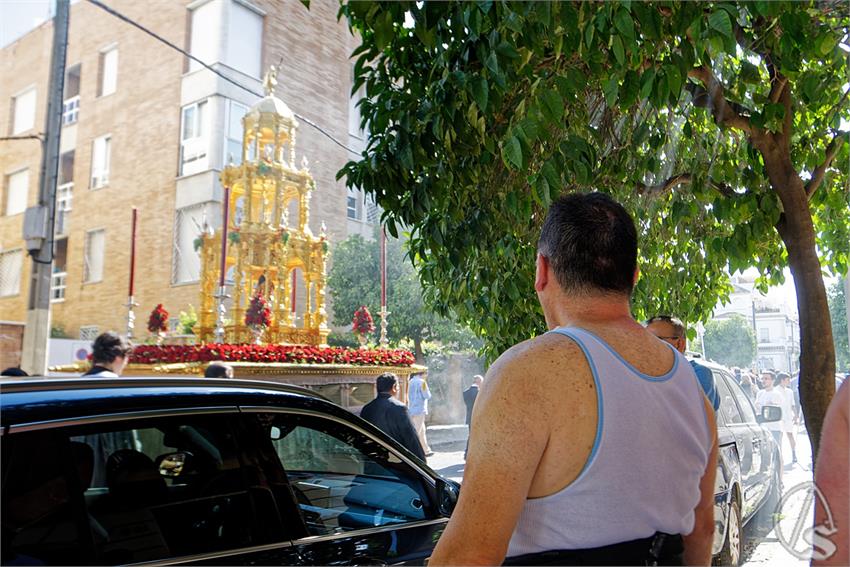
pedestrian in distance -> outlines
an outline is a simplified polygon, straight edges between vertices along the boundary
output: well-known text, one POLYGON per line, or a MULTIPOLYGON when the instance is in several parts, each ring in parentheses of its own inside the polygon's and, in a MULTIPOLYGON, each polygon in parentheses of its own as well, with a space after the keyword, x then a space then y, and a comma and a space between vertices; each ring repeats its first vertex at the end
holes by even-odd
POLYGON ((627 565, 662 564, 709 565, 715 528, 713 515, 717 448, 714 412, 683 355, 648 332, 630 313, 630 299, 637 276, 637 234, 633 220, 623 207, 603 193, 564 195, 550 205, 538 243, 534 287, 550 332, 511 347, 489 368, 478 396, 463 485, 455 510, 431 557, 429 565, 566 564, 627 565))
POLYGON ((788 439, 792 453, 791 465, 797 462, 796 449, 796 432, 795 427, 796 409, 796 405, 794 393, 790 385, 791 379, 790 375, 784 372, 779 372, 777 375, 779 386, 783 394, 785 402, 782 407, 783 414, 782 419, 783 430, 788 439))
POLYGON ((850 565, 850 480, 850 407, 850 383, 846 379, 832 400, 825 416, 821 437, 820 446, 815 466, 814 481, 823 498, 815 498, 814 541, 815 545, 812 567, 850 565))
MULTIPOLYGON (((758 413, 762 412, 763 407, 768 406, 778 407, 781 411, 786 402, 785 394, 774 386, 775 376, 772 371, 767 370, 762 372, 761 379, 764 388, 756 393, 755 406, 758 413)), ((780 451, 780 467, 785 462, 782 458, 782 448, 783 426, 784 414, 781 420, 772 422, 768 422, 763 425, 770 431, 780 451)))
POLYGON ((117 378, 122 374, 129 360, 129 356, 133 347, 126 339, 113 331, 107 331, 98 336, 92 344, 92 357, 93 367, 82 376, 95 376, 107 378, 117 378))
POLYGON ((406 406, 395 398, 398 394, 398 377, 392 373, 385 373, 378 376, 376 382, 377 395, 375 399, 368 403, 362 408, 360 416, 374 425, 392 437, 414 455, 425 461, 425 454, 414 429, 406 406))
MULTIPOLYGON (((646 326, 647 330, 660 339, 669 343, 681 353, 685 353, 687 346, 686 332, 685 327, 681 320, 667 315, 658 315, 649 319, 646 326)), ((710 369, 694 360, 690 360, 689 362, 705 394, 715 411, 719 409, 720 401, 714 376, 710 369)))
POLYGON ((233 378, 234 374, 233 367, 225 362, 215 361, 208 365, 205 371, 205 377, 210 378, 233 378))
POLYGON ((415 374, 409 378, 408 393, 408 408, 413 426, 423 450, 426 456, 431 456, 433 453, 427 442, 426 429, 426 420, 428 413, 428 405, 432 395, 426 381, 421 374, 415 374))
POLYGON ((751 401, 754 399, 754 387, 751 376, 748 372, 742 373, 741 384, 741 388, 751 401))
MULTIPOLYGON (((471 432, 471 422, 475 401, 479 392, 479 390, 483 382, 483 376, 479 375, 475 375, 472 384, 462 393, 465 406, 466 406, 466 415, 465 422, 470 432, 471 432)), ((468 437, 463 459, 467 459, 469 444, 469 439, 468 437)))

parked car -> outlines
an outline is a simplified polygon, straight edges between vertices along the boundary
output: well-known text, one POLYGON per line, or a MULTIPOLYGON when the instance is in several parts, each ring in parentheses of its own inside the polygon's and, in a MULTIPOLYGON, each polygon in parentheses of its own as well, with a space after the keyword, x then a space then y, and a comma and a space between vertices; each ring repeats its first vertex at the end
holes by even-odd
POLYGON ((308 390, 265 382, 182 378, 44 379, 0 382, 0 408, 2 463, 2 564, 168 564, 183 563, 321 565, 423 563, 430 555, 457 500, 458 484, 446 480, 375 427, 308 390))
POLYGON ((763 423, 781 420, 781 409, 765 407, 760 416, 755 410, 753 403, 740 387, 728 370, 716 364, 700 361, 704 365, 710 368, 715 378, 721 406, 716 414, 718 433, 718 466, 715 496, 715 522, 716 528, 713 549, 715 563, 736 566, 740 563, 744 545, 743 528, 752 521, 768 526, 782 493, 782 464, 779 450, 770 432, 763 423))

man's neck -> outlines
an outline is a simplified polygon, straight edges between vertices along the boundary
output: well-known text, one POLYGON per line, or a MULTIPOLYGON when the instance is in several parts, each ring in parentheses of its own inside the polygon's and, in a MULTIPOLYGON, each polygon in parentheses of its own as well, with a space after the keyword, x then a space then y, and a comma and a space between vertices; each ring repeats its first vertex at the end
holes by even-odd
POLYGON ((550 328, 569 326, 575 326, 620 325, 625 327, 638 328, 643 328, 631 315, 628 296, 607 295, 577 296, 571 296, 564 294, 552 308, 547 319, 550 328))

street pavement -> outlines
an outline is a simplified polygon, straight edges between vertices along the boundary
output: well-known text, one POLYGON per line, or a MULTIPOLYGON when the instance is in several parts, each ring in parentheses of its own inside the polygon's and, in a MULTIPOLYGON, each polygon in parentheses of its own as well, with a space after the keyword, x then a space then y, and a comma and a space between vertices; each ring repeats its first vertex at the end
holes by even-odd
MULTIPOLYGON (((811 447, 805 431, 801 429, 796 437, 798 463, 787 467, 783 475, 783 491, 786 497, 780 511, 778 529, 774 528, 765 533, 754 526, 754 522, 747 526, 744 531, 746 540, 742 564, 747 567, 810 565, 811 547, 804 539, 804 529, 812 526, 813 514, 813 505, 807 483, 812 482, 811 457, 811 447)), ((462 483, 463 478, 465 441, 453 441, 433 446, 435 454, 427 459, 429 466, 445 477, 462 483)), ((786 437, 784 440, 784 456, 790 461, 790 446, 786 437)))

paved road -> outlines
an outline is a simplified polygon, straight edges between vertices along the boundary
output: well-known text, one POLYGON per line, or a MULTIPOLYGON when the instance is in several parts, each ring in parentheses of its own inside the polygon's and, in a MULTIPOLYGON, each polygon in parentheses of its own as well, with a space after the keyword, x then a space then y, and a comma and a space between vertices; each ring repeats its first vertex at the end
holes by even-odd
MULTIPOLYGON (((811 460, 811 448, 805 432, 801 430, 797 436, 797 447, 798 463, 784 471, 783 481, 785 494, 791 493, 782 509, 778 533, 775 528, 767 533, 761 532, 750 526, 745 529, 746 542, 742 565, 749 567, 809 565, 808 554, 801 558, 795 557, 778 539, 781 534, 785 541, 790 541, 794 549, 808 553, 809 547, 802 538, 801 528, 812 526, 813 508, 811 500, 807 499, 808 491, 797 487, 805 487, 812 479, 812 472, 809 468, 811 460)), ((461 482, 463 477, 464 467, 463 453, 465 446, 465 442, 456 442, 441 445, 432 457, 428 458, 428 464, 435 470, 447 478, 461 482)), ((785 454, 790 461, 790 447, 786 438, 784 442, 785 454)))

